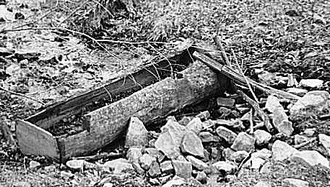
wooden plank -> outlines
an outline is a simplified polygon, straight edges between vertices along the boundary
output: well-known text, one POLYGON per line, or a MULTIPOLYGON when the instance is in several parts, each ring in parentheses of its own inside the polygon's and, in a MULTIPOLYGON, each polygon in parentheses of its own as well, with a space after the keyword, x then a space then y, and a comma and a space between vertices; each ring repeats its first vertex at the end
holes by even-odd
POLYGON ((66 117, 74 115, 80 113, 85 106, 89 104, 104 98, 111 100, 111 97, 125 93, 129 91, 135 91, 139 90, 160 80, 166 77, 170 76, 171 71, 174 69, 186 67, 192 60, 189 55, 190 52, 187 50, 181 54, 174 56, 171 58, 162 60, 128 76, 109 84, 100 87, 78 96, 67 100, 62 102, 57 103, 34 115, 25 120, 42 127, 41 128, 46 129, 54 125, 61 120, 66 117))
POLYGON ((178 79, 168 78, 147 87, 127 97, 109 105, 91 112, 86 115, 85 114, 86 122, 89 126, 89 130, 60 140, 60 148, 64 158, 88 153, 96 150, 110 143, 125 129, 129 119, 132 115, 138 117, 146 124, 151 124, 152 121, 165 117, 171 113, 181 109, 188 105, 189 105, 199 102, 212 95, 223 92, 227 86, 228 82, 217 79, 217 75, 207 66, 200 62, 196 61, 193 65, 182 72, 183 78, 178 79))
POLYGON ((56 138, 51 134, 45 130, 29 122, 24 121, 22 120, 18 120, 16 124, 16 134, 18 142, 19 147, 21 151, 23 154, 32 155, 41 155, 52 158, 56 160, 60 160, 60 156, 56 138))

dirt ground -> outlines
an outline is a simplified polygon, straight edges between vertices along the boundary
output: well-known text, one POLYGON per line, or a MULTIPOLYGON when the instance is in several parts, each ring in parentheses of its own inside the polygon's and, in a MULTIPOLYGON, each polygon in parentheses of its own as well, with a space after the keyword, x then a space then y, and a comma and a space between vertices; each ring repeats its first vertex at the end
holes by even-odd
MULTIPOLYGON (((207 1, 195 0, 184 1, 180 0, 164 1, 149 0, 140 2, 129 0, 123 1, 126 6, 114 4, 108 13, 96 0, 70 1, 41 1, 7 0, 6 9, 0 9, 0 45, 0 119, 8 124, 11 131, 15 130, 15 121, 32 115, 49 105, 72 97, 110 81, 136 71, 152 61, 163 58, 179 50, 192 40, 196 43, 213 43, 214 34, 219 35, 225 43, 225 48, 231 63, 241 67, 247 76, 254 77, 254 68, 262 67, 268 71, 282 73, 294 73, 297 79, 312 78, 324 80, 326 86, 322 90, 330 91, 330 2, 326 0, 270 0, 247 0, 243 1, 235 0, 221 1, 211 0, 207 1), (4 49, 12 49, 16 51, 9 51, 4 49)), ((40 157, 22 155, 17 148, 6 140, 4 134, 0 132, 0 186, 20 186, 17 182, 22 181, 29 182, 30 186, 97 186, 101 180, 107 178, 107 174, 94 170, 88 170, 71 174, 65 172, 65 166, 40 157), (29 165, 31 160, 40 162, 42 166, 31 170, 29 165)), ((258 180, 271 180, 278 186, 283 186, 281 180, 287 177, 298 177, 310 182, 311 186, 330 186, 330 171, 324 168, 315 167, 311 169, 291 162, 276 162, 271 165, 272 173, 260 175, 256 172, 243 172, 240 177, 221 186, 254 186, 258 180)), ((129 171, 126 175, 111 179, 118 186, 152 186, 144 179, 129 171)), ((329 134, 329 121, 313 123, 319 125, 319 132, 329 134)), ((299 128, 304 129, 309 123, 299 123, 299 128)))

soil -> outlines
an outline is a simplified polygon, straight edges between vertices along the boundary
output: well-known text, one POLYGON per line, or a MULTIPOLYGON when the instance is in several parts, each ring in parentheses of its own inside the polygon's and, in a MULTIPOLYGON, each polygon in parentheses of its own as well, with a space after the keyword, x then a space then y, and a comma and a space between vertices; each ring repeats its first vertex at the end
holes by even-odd
MULTIPOLYGON (((199 43, 212 43, 215 33, 222 37, 230 63, 243 69, 246 75, 255 78, 255 70, 261 68, 271 72, 284 73, 293 73, 298 80, 305 78, 317 78, 325 81, 325 86, 319 89, 330 91, 330 3, 326 0, 315 1, 299 0, 222 1, 182 0, 163 1, 149 0, 132 5, 133 1, 128 0, 113 6, 110 13, 106 13, 95 0, 73 1, 44 1, 6 0, 6 11, 0 11, 0 59, 0 125, 7 125, 14 135, 16 120, 26 118, 53 104, 73 97, 123 76, 135 72, 151 62, 168 56, 184 48, 192 42, 199 43)), ((42 157, 22 155, 13 142, 6 140, 5 133, 0 132, 0 186, 19 186, 18 181, 28 182, 32 186, 100 186, 101 181, 109 180, 117 186, 152 186, 148 181, 132 172, 117 177, 92 169, 79 172, 67 173, 68 167, 42 157), (42 166, 35 168, 30 168, 31 161, 38 161, 42 166)), ((243 169, 239 177, 216 184, 220 186, 253 186, 260 180, 271 181, 278 186, 285 186, 282 180, 289 177, 302 179, 309 182, 311 186, 330 186, 330 171, 322 166, 308 167, 292 162, 272 162, 269 173, 263 174, 243 169)), ((295 130, 300 132, 307 128, 314 127, 318 133, 330 135, 329 120, 321 120, 312 116, 307 119, 295 119, 295 130)), ((125 153, 119 140, 119 145, 115 144, 98 152, 115 152, 125 153)), ((317 150, 329 159, 330 155, 317 145, 310 144, 300 149, 317 150)), ((69 123, 73 128, 81 126, 69 123)), ((185 115, 191 115, 189 108, 185 115)), ((106 161, 101 159, 96 163, 106 161)))

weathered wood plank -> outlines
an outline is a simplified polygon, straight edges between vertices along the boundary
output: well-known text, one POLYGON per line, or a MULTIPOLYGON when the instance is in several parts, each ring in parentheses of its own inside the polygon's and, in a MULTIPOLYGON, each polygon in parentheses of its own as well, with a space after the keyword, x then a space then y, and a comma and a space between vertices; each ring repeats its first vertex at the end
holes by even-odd
POLYGON ((37 155, 41 155, 52 158, 58 160, 60 160, 60 155, 56 138, 50 133, 43 129, 31 123, 22 120, 18 120, 16 124, 16 134, 18 142, 19 147, 22 153, 24 154, 31 155, 29 154, 37 155))
POLYGON ((100 148, 110 143, 125 129, 129 119, 132 115, 138 117, 146 124, 150 124, 152 121, 165 117, 171 113, 181 109, 188 105, 196 103, 210 96, 224 91, 228 84, 227 79, 222 80, 218 80, 216 74, 208 67, 197 60, 193 65, 182 72, 183 78, 178 79, 168 78, 147 87, 127 97, 109 105, 91 112, 86 115, 86 122, 89 126, 89 130, 60 140, 61 144, 60 148, 65 158, 91 152, 100 148))
POLYGON ((78 96, 67 100, 62 102, 57 103, 34 115, 25 120, 46 129, 54 125, 61 120, 66 117, 74 115, 79 114, 84 107, 89 104, 99 100, 103 98, 110 100, 112 96, 119 95, 128 91, 135 91, 139 90, 160 80, 166 77, 170 76, 171 70, 178 68, 178 66, 184 67, 188 65, 191 61, 188 50, 185 50, 182 54, 174 56, 168 59, 164 59, 130 75, 114 82, 100 87, 78 96), (111 95, 110 97, 109 92, 111 95))

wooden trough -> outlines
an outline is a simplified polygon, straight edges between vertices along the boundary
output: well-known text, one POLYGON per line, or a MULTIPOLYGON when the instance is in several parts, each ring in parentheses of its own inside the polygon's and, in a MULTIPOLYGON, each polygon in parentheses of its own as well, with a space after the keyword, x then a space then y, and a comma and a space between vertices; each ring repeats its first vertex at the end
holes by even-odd
POLYGON ((219 79, 216 74, 209 67, 198 61, 193 62, 191 55, 195 49, 189 48, 180 54, 153 64, 133 74, 81 95, 56 104, 26 119, 17 121, 16 129, 16 133, 20 149, 23 154, 43 155, 62 162, 73 156, 85 155, 90 153, 109 144, 116 139, 118 135, 126 129, 130 117, 134 116, 138 117, 146 124, 151 124, 155 120, 163 118, 172 113, 183 108, 188 105, 194 104, 216 93, 223 92, 228 82, 225 77, 219 79), (81 114, 83 120, 82 127, 83 130, 75 134, 57 136, 52 134, 49 129, 60 124, 61 120, 77 114, 81 114), (102 99, 106 99, 110 104, 86 113, 83 112, 87 106, 102 99), (112 99, 119 95, 124 95, 126 96, 118 100, 112 99), (180 71, 173 77, 173 69, 180 71))

